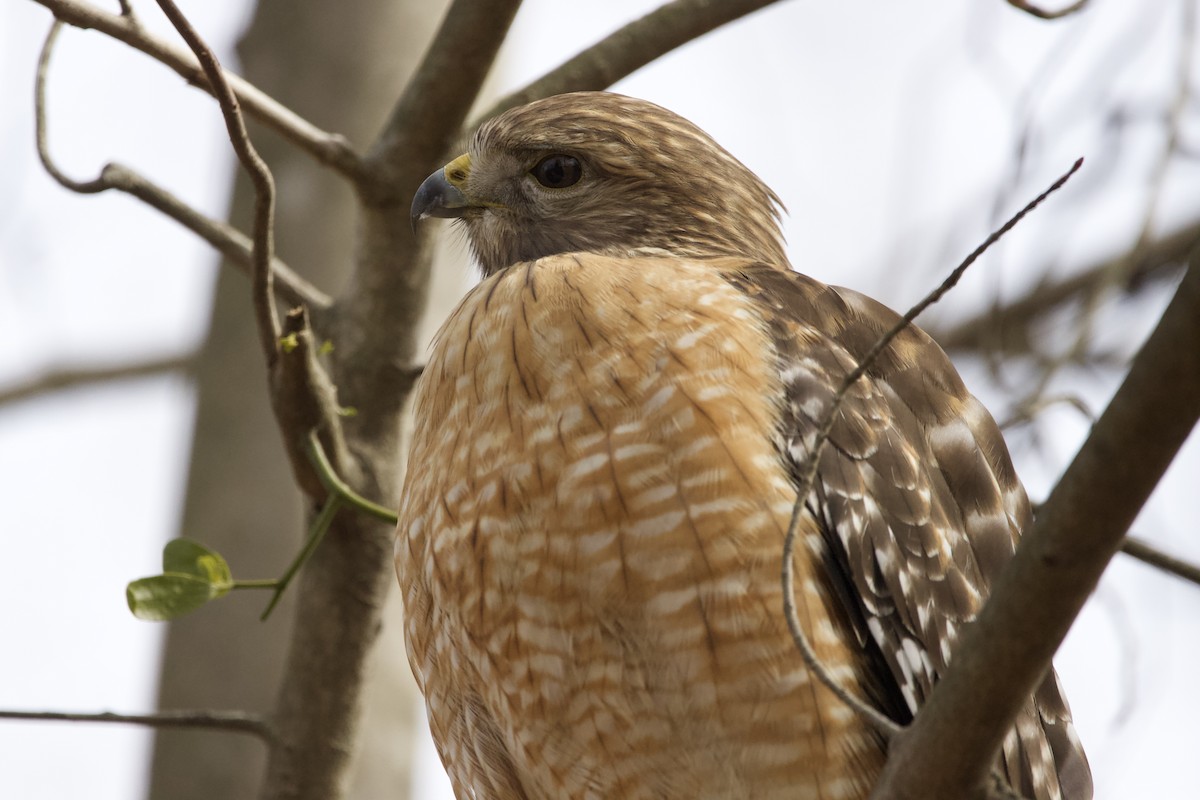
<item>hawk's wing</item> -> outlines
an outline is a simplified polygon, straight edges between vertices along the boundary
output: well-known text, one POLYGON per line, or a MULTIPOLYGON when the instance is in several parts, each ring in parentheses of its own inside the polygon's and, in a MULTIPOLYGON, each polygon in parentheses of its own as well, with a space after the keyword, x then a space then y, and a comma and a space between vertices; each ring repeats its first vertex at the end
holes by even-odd
MULTIPOLYGON (((990 584, 1011 557, 1019 534, 1032 519, 1028 498, 1016 476, 999 429, 982 405, 968 392, 944 352, 920 329, 910 325, 882 352, 868 372, 845 396, 819 463, 818 477, 807 508, 820 523, 823 540, 807 544, 826 563, 828 588, 840 600, 848 623, 873 661, 874 699, 904 722, 918 710, 945 668, 962 625, 977 616, 990 584)), ((778 444, 795 480, 841 380, 900 316, 857 292, 827 286, 804 276, 763 266, 726 274, 726 279, 761 303, 775 345, 786 396, 778 444)), ((1053 669, 1021 713, 1003 748, 1004 769, 1014 787, 1036 800, 1091 798, 1091 777, 1053 669)))

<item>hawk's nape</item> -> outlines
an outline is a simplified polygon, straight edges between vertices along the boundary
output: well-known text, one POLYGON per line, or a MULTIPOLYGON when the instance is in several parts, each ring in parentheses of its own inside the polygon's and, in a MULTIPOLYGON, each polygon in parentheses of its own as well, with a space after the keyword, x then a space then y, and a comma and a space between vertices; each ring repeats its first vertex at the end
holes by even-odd
MULTIPOLYGON (((410 662, 426 698, 434 738, 459 798, 866 798, 886 756, 882 738, 810 676, 795 650, 782 613, 779 561, 803 463, 839 383, 898 316, 867 297, 793 273, 778 229, 779 200, 760 180, 694 125, 652 104, 608 93, 579 93, 531 103, 483 124, 466 153, 429 177, 414 197, 413 217, 450 216, 463 225, 486 278, 457 307, 439 333, 415 394, 415 430, 396 543, 410 662)), ((833 676, 901 723, 911 719, 945 669, 959 629, 974 617, 1031 515, 998 428, 933 341, 912 326, 897 337, 845 397, 822 457, 794 562, 801 624, 833 676)), ((1021 794, 1037 800, 1090 798, 1089 770, 1052 671, 1009 733, 998 769, 1021 794)))

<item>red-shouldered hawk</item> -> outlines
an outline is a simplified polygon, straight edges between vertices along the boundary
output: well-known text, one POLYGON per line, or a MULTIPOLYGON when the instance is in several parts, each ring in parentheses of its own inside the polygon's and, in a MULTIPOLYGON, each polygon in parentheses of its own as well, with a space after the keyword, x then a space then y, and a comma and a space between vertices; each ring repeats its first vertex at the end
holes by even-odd
MULTIPOLYGON (((606 92, 562 95, 514 109, 482 125, 466 153, 432 175, 417 191, 412 216, 455 217, 464 224, 485 278, 456 308, 437 336, 414 398, 416 423, 395 548, 411 666, 425 696, 433 735, 458 797, 485 800, 588 798, 866 798, 885 758, 885 742, 809 673, 794 647, 782 610, 780 562, 802 463, 840 381, 898 316, 862 295, 790 271, 778 226, 779 200, 756 176, 692 124, 655 105, 606 92)), ((911 719, 944 669, 960 626, 972 618, 1032 514, 999 431, 935 342, 911 326, 898 336, 845 398, 820 461, 794 561, 799 617, 819 657, 838 680, 902 723, 911 719)), ((999 768, 1019 791, 1038 800, 1091 797, 1091 775, 1052 671, 1009 733, 999 768)))

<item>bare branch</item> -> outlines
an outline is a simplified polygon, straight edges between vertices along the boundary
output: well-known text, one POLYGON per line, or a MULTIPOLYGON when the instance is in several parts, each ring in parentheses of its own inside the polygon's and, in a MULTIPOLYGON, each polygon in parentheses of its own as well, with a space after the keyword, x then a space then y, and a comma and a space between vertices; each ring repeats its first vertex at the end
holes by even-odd
POLYGON ((260 341, 269 368, 273 367, 278 358, 280 327, 273 291, 272 261, 274 254, 274 218, 275 188, 272 175, 249 138, 239 103, 214 53, 201 38, 172 0, 157 0, 160 7, 196 55, 209 81, 224 118, 231 142, 240 162, 249 174, 255 187, 255 205, 252 253, 252 287, 253 303, 260 341))
MULTIPOLYGON (((403 167, 415 164, 420 175, 432 169, 449 147, 471 106, 520 5, 520 0, 454 0, 421 63, 390 115, 368 156, 366 172, 374 177, 375 191, 389 197, 397 188, 394 183, 403 167)), ((401 192, 411 192, 410 187, 403 186, 401 192)), ((375 202, 389 202, 382 197, 375 202)))
POLYGON ((1079 0, 1057 11, 1047 11, 1025 0, 1007 0, 1008 4, 1015 8, 1040 19, 1049 20, 1059 19, 1083 10, 1088 4, 1088 0, 1079 0))
POLYGON ((523 88, 503 98, 470 124, 473 129, 481 122, 506 110, 539 99, 561 93, 604 89, 665 54, 719 27, 774 3, 779 0, 725 0, 719 3, 708 0, 675 0, 626 25, 523 88))
POLYGON ((158 376, 166 373, 189 370, 195 359, 195 353, 175 354, 153 359, 124 364, 104 366, 83 366, 48 370, 36 376, 0 388, 0 406, 28 400, 42 395, 79 387, 140 378, 158 376))
POLYGON ((63 26, 62 22, 56 19, 49 30, 39 54, 35 76, 35 137, 37 152, 42 166, 53 179, 68 190, 84 194, 99 193, 111 187, 100 177, 87 181, 76 181, 60 170, 49 154, 45 105, 45 87, 49 64, 63 26))
POLYGON ((1166 553, 1142 539, 1132 536, 1126 536, 1121 545, 1122 552, 1145 563, 1165 571, 1193 584, 1200 585, 1200 566, 1188 562, 1166 553))
MULTIPOLYGON (((238 76, 225 72, 227 81, 248 113, 320 162, 352 180, 359 180, 362 160, 343 136, 323 131, 238 76)), ((212 93, 212 89, 196 59, 186 51, 155 37, 139 24, 132 14, 111 14, 81 0, 35 0, 51 11, 58 20, 77 28, 97 30, 146 54, 170 68, 192 85, 212 93)))
POLYGON ((1200 294, 1200 259, 1196 257, 1157 326, 1135 358, 1128 375, 1020 543, 1016 555, 994 585, 989 600, 976 621, 965 629, 948 670, 910 727, 895 738, 873 800, 920 797, 937 800, 966 797, 984 781, 1016 713, 1044 675, 1054 653, 1150 493, 1200 416, 1200 294))
POLYGON ((120 714, 112 712, 84 713, 0 710, 0 719, 36 721, 64 721, 130 724, 159 728, 178 728, 207 729, 248 734, 270 743, 276 738, 270 725, 260 716, 238 711, 188 711, 180 710, 164 711, 151 714, 120 714))
MULTIPOLYGON (((1034 324, 1047 315, 1084 296, 1104 281, 1114 259, 1107 259, 1071 277, 1036 285, 1019 298, 1000 308, 990 309, 945 331, 926 328, 945 350, 979 350, 993 348, 1009 354, 1029 352, 1034 324)), ((1184 263, 1190 253, 1200 242, 1200 221, 1171 234, 1147 243, 1139 250, 1115 260, 1128 260, 1127 286, 1135 289, 1176 274, 1172 269, 1184 263)))
MULTIPOLYGON (((206 216, 130 168, 114 162, 106 164, 97 179, 80 181, 70 178, 57 166, 49 152, 46 106, 46 87, 49 64, 63 22, 56 20, 52 25, 39 56, 35 81, 35 135, 37 151, 43 167, 59 184, 71 191, 88 194, 114 189, 137 198, 181 224, 208 242, 233 264, 248 273, 252 260, 251 240, 240 231, 226 223, 206 216)), ((306 280, 295 273, 279 258, 272 258, 272 269, 278 280, 278 292, 289 304, 305 304, 314 309, 326 309, 330 303, 330 298, 306 280)))
POLYGON ((781 578, 783 591, 784 614, 794 641, 806 664, 824 685, 882 734, 890 738, 902 729, 869 704, 850 693, 836 681, 818 660, 801 626, 795 603, 793 560, 800 520, 808 498, 816 482, 819 459, 830 435, 835 417, 847 392, 868 370, 882 351, 921 313, 955 286, 969 267, 989 248, 1053 193, 1063 186, 1083 164, 1080 158, 1069 170, 992 234, 961 262, 939 286, 909 310, 895 325, 876 341, 851 372, 846 375, 834 396, 799 471, 801 476, 791 517, 784 541, 781 578))

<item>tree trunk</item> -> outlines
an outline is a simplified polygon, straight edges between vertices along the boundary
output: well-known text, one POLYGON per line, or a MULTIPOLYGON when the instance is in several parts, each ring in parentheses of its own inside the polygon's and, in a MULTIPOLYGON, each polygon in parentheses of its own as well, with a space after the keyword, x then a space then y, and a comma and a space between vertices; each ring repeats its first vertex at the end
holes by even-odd
MULTIPOLYGON (((234 269, 219 271, 208 338, 196 368, 198 408, 181 534, 201 540, 226 555, 239 577, 277 577, 296 552, 304 529, 301 503, 268 402, 265 371, 254 328, 249 281, 234 269)), ((262 0, 239 46, 242 65, 229 65, 265 91, 325 129, 340 132, 361 146, 377 131, 440 18, 445 2, 369 0, 332 4, 311 0, 262 0)), ((295 597, 287 598, 267 623, 257 621, 267 596, 256 593, 238 593, 170 625, 164 653, 159 693, 160 708, 228 708, 270 713, 280 682, 295 597)), ((280 254, 303 275, 332 293, 340 286, 354 252, 355 206, 347 184, 262 129, 251 129, 255 142, 274 172, 279 191, 276 236, 280 254)), ((393 597, 367 691, 363 736, 368 750, 382 753, 362 759, 351 778, 353 797, 404 797, 409 781, 416 696, 400 640, 399 602, 393 597)), ((266 755, 263 745, 230 734, 168 730, 157 734, 149 796, 186 800, 255 796, 261 781, 266 755)), ((249 182, 239 173, 231 203, 231 219, 248 231, 253 197, 249 182)))

